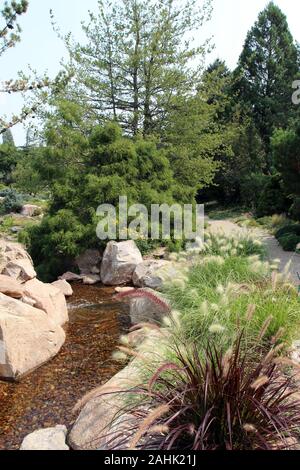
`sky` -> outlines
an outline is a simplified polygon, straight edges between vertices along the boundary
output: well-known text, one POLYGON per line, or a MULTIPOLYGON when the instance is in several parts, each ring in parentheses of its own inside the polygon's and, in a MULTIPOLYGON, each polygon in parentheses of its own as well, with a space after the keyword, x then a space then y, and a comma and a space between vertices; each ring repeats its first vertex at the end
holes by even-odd
MULTIPOLYGON (((76 40, 85 40, 81 28, 81 22, 87 19, 89 10, 96 11, 97 7, 97 0, 29 0, 29 11, 19 20, 22 28, 22 41, 14 48, 5 53, 0 59, 0 81, 12 78, 17 78, 18 71, 29 72, 29 65, 41 75, 46 71, 54 77, 61 68, 60 64, 62 60, 67 60, 67 54, 63 42, 58 38, 51 25, 49 10, 53 10, 57 23, 63 33, 71 32, 76 40)), ((213 36, 214 50, 207 58, 207 63, 211 63, 215 58, 222 58, 232 70, 236 65, 248 31, 255 22, 260 11, 264 9, 269 0, 213 0, 214 9, 211 20, 205 25, 198 38, 200 44, 208 37, 213 36)), ((300 12, 300 0, 274 0, 287 17, 291 31, 296 41, 300 42, 300 30, 299 26, 300 12)), ((22 97, 15 95, 6 95, 0 94, 0 115, 9 117, 13 113, 18 113, 22 106, 22 97)), ((17 146, 25 143, 25 132, 22 125, 14 126, 13 133, 17 146)), ((1 6, 4 0, 0 0, 1 6)))

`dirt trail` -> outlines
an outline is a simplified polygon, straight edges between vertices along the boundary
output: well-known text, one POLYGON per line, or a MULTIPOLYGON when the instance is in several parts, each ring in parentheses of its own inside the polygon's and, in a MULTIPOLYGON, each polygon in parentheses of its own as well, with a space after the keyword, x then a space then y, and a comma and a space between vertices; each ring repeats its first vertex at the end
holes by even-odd
MULTIPOLYGON (((300 275, 300 255, 293 252, 285 252, 281 247, 275 237, 271 235, 267 232, 263 230, 257 229, 251 230, 261 239, 267 248, 268 256, 270 260, 279 259, 280 261, 280 271, 284 270, 287 263, 291 262, 290 271, 291 277, 296 284, 300 284, 300 281, 297 274, 298 271, 300 275)), ((216 233, 220 231, 223 231, 225 235, 229 235, 233 233, 238 233, 247 232, 247 229, 243 228, 232 222, 228 220, 216 220, 218 221, 209 220, 210 227, 212 232, 216 233)))

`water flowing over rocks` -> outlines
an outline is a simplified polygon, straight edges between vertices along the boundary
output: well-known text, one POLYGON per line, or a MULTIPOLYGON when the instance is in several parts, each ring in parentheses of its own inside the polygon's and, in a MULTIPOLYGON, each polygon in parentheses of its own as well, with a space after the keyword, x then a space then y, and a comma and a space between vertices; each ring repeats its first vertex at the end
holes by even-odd
MULTIPOLYGON (((83 407, 68 437, 68 443, 72 449, 79 450, 87 450, 91 449, 104 450, 109 450, 109 442, 122 432, 126 433, 126 415, 124 418, 124 413, 116 420, 116 416, 124 407, 127 396, 124 392, 137 385, 141 379, 141 369, 137 359, 136 358, 104 385, 95 390, 86 397, 87 402, 83 407)), ((155 345, 157 332, 150 332, 138 350, 146 357, 149 353, 152 358, 153 344, 155 345)), ((116 451, 118 447, 114 441, 114 445, 116 451)), ((121 444, 119 449, 122 450, 121 444)))
POLYGON ((103 256, 101 267, 101 279, 104 285, 116 286, 119 285, 126 284, 132 281, 132 275, 138 265, 143 262, 142 256, 134 241, 127 241, 118 243, 113 241, 108 243, 103 256))
POLYGON ((37 309, 17 300, 0 293, 0 331, 1 343, 0 366, 0 377, 8 379, 17 379, 44 363, 57 354, 64 343, 65 339, 65 334, 62 328, 51 320, 44 311, 37 309))
POLYGON ((67 429, 64 425, 58 425, 52 428, 40 429, 30 434, 25 437, 19 450, 35 451, 46 450, 70 450, 66 443, 67 429))

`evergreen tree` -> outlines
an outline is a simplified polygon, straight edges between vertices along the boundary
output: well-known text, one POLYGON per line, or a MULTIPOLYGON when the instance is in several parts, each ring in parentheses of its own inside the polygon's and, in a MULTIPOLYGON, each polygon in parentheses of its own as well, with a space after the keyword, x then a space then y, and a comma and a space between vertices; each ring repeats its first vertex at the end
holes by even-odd
POLYGON ((20 40, 20 35, 21 29, 18 23, 18 17, 26 12, 28 7, 28 1, 24 0, 16 1, 10 1, 0 2, 0 19, 2 16, 3 23, 0 27, 0 56, 9 48, 14 47, 16 43, 20 40))
POLYGON ((273 131, 277 128, 286 126, 289 119, 295 110, 291 103, 292 85, 299 71, 299 62, 298 51, 288 27, 287 19, 280 9, 271 1, 260 14, 256 23, 248 33, 242 54, 241 54, 236 72, 237 82, 237 88, 240 100, 249 106, 256 126, 263 140, 268 159, 268 169, 271 169, 270 152, 270 141, 273 131))
POLYGON ((174 95, 187 96, 199 79, 204 55, 207 43, 195 47, 190 34, 191 30, 198 31, 209 16, 211 0, 203 0, 200 5, 198 0, 185 0, 179 4, 176 0, 151 0, 147 2, 140 0, 98 0, 99 10, 97 14, 90 13, 90 23, 83 28, 87 38, 87 45, 71 45, 69 36, 67 41, 72 60, 72 66, 75 71, 74 85, 69 94, 75 101, 79 100, 86 109, 88 115, 92 115, 99 122, 109 119, 116 120, 128 134, 135 135, 142 130, 145 136, 162 129, 174 95))

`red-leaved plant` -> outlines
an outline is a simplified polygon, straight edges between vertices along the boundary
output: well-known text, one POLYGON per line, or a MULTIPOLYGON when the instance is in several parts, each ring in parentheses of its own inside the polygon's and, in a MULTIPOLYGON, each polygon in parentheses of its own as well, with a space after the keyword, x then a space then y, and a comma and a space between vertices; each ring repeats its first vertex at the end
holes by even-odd
POLYGON ((155 373, 147 385, 129 391, 141 400, 121 411, 124 417, 122 431, 111 433, 107 438, 108 448, 160 450, 280 450, 293 448, 297 443, 300 424, 300 401, 296 393, 296 375, 289 370, 287 375, 283 370, 283 363, 290 365, 290 361, 276 359, 276 353, 279 348, 274 347, 263 359, 255 359, 248 357, 241 347, 242 333, 231 350, 222 354, 215 345, 207 346, 205 355, 200 355, 195 347, 174 346, 175 362, 163 364, 155 373))

